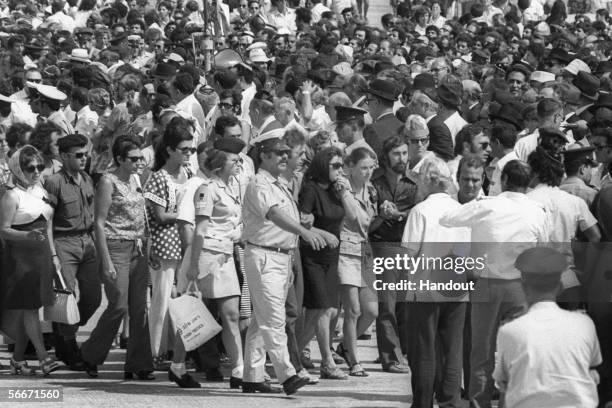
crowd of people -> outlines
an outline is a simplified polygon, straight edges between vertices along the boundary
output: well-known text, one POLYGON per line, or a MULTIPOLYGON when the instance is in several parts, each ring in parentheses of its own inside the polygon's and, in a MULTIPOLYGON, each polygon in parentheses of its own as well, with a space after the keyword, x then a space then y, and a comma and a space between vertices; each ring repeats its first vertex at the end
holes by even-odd
MULTIPOLYGON (((11 341, 9 369, 15 375, 35 375, 27 360, 39 359, 38 368, 45 376, 65 366, 95 379, 121 329, 125 379, 155 380, 154 371, 166 371, 169 380, 186 389, 202 386, 190 373, 192 365, 210 381, 224 381, 221 363, 230 365, 229 387, 247 393, 294 393, 305 385, 369 375, 361 363, 357 341, 370 337, 375 324, 379 364, 388 375, 411 373, 412 406, 489 407, 496 398, 510 407, 609 407, 612 400, 612 316, 608 241, 612 240, 612 39, 609 3, 598 0, 392 1, 380 22, 368 20, 369 0, 239 0, 221 1, 73 0, 31 1, 0 0, 0 149, 1 329, 11 341), (374 290, 376 278, 390 284, 408 278, 406 271, 390 267, 377 277, 370 266, 374 257, 391 257, 401 252, 414 256, 485 254, 485 268, 462 275, 476 287, 472 292, 374 290), (221 325, 222 333, 188 353, 168 314, 172 299, 195 290, 221 325), (80 323, 45 322, 39 310, 55 303, 54 289, 62 284, 77 297, 80 323), (79 345, 76 335, 100 307, 103 289, 108 302, 88 339, 79 345), (320 353, 319 378, 312 375, 311 340, 316 337, 320 353), (268 357, 281 388, 273 385, 265 368, 268 357)), ((415 273, 419 279, 449 279, 438 270, 423 268, 415 273)))

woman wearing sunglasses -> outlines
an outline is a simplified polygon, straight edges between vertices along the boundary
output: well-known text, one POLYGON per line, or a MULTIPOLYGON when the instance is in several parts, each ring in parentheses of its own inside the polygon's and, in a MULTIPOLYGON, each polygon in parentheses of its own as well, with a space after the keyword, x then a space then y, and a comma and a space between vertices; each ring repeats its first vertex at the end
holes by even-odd
POLYGON ((29 367, 23 356, 29 340, 34 345, 40 364, 40 368, 45 376, 58 369, 60 365, 49 355, 45 349, 39 315, 39 308, 54 304, 53 282, 54 268, 48 239, 50 223, 54 213, 46 194, 40 183, 41 173, 44 169, 43 159, 37 149, 30 145, 26 145, 14 153, 9 160, 9 167, 12 174, 12 185, 2 197, 0 201, 0 236, 5 242, 3 272, 0 276, 2 280, 0 288, 2 288, 0 308, 4 310, 3 330, 15 340, 15 347, 10 363, 11 372, 15 375, 33 375, 35 370, 29 367))
POLYGON ((350 189, 349 183, 343 176, 343 164, 342 153, 337 147, 329 147, 315 154, 305 176, 305 180, 300 192, 298 207, 301 214, 314 216, 313 227, 323 235, 327 245, 319 251, 301 241, 300 250, 302 261, 304 284, 304 293, 303 304, 306 309, 303 331, 300 336, 299 350, 304 350, 316 332, 321 358, 320 374, 322 379, 346 379, 347 375, 335 365, 330 342, 330 322, 337 316, 338 298, 338 278, 339 242, 340 230, 350 189))
MULTIPOLYGON (((163 355, 167 351, 170 325, 168 310, 176 271, 182 258, 180 237, 177 222, 177 205, 184 191, 185 185, 192 174, 189 169, 190 159, 197 149, 193 145, 193 135, 194 128, 189 121, 181 117, 175 117, 168 125, 160 142, 156 147, 153 172, 145 187, 145 197, 147 201, 147 214, 151 235, 151 251, 150 258, 152 289, 151 304, 149 311, 151 346, 156 368, 160 369, 163 362, 163 355)), ((200 384, 187 374, 185 367, 185 347, 178 337, 174 346, 173 361, 168 372, 170 380, 185 388, 199 388, 200 384)))
POLYGON ((97 186, 95 200, 95 219, 94 228, 98 253, 101 264, 101 274, 108 303, 89 339, 80 347, 84 362, 91 366, 101 365, 105 361, 119 327, 125 316, 129 315, 129 335, 125 367, 125 379, 132 379, 134 374, 141 380, 153 380, 153 364, 148 324, 146 316, 146 300, 148 276, 146 247, 143 242, 146 228, 145 201, 138 176, 144 167, 144 159, 139 141, 132 136, 119 136, 112 145, 112 152, 116 170, 103 174, 97 186))

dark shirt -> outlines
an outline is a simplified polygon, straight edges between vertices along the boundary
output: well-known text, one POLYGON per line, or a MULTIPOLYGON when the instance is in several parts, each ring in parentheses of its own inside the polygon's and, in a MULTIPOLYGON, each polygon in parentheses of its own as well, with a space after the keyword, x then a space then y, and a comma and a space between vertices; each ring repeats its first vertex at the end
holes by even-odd
MULTIPOLYGON (((417 184, 418 178, 413 172, 409 171, 399 179, 394 189, 391 188, 383 168, 379 168, 374 174, 372 178, 372 183, 376 189, 378 198, 377 206, 380 214, 380 206, 386 201, 394 203, 400 212, 406 212, 412 208, 416 203, 417 184)), ((402 221, 394 220, 384 220, 380 226, 375 230, 370 232, 370 240, 373 242, 401 242, 402 237, 407 217, 403 217, 402 221)))
MULTIPOLYGON (((313 227, 327 231, 339 238, 341 226, 345 213, 341 200, 331 187, 328 189, 324 189, 318 184, 310 180, 303 182, 299 197, 298 208, 301 213, 314 215, 314 220, 313 227)), ((338 248, 332 249, 327 247, 319 251, 315 251, 308 245, 301 240, 301 252, 302 256, 310 256, 314 258, 327 261, 338 257, 338 248)))
POLYGON ((94 208, 93 204, 94 190, 92 179, 84 172, 80 172, 81 178, 80 184, 62 168, 58 173, 54 174, 47 178, 44 186, 49 194, 49 200, 54 208, 53 227, 54 232, 65 233, 87 232, 92 229, 94 218, 94 208))

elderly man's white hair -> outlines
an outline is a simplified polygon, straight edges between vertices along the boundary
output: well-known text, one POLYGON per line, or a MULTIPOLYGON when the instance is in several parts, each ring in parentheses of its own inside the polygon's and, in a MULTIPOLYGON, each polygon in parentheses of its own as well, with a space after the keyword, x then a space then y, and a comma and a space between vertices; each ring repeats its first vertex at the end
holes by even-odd
POLYGON ((425 159, 420 171, 419 174, 420 184, 419 182, 418 196, 417 200, 421 201, 428 197, 429 195, 442 192, 450 194, 454 193, 454 185, 452 179, 450 170, 446 162, 437 156, 433 156, 425 159))

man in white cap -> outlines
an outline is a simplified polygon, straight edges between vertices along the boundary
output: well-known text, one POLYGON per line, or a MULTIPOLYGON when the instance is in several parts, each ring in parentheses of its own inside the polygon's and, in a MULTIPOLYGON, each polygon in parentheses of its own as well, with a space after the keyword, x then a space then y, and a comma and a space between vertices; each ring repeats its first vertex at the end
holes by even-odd
POLYGON ((599 378, 594 368, 602 363, 601 351, 593 321, 586 314, 561 310, 555 302, 561 287, 561 274, 567 267, 565 256, 550 248, 538 247, 526 250, 517 257, 515 265, 520 274, 529 309, 527 313, 501 326, 497 338, 497 349, 496 366, 493 375, 496 385, 505 396, 499 400, 508 408, 533 407, 545 408, 570 407, 598 407, 597 384, 599 378))
POLYGON ((264 50, 260 48, 253 48, 249 53, 249 60, 252 64, 257 66, 265 71, 268 69, 268 64, 272 59, 268 58, 264 50))
POLYGON ((62 136, 66 136, 70 134, 74 134, 74 129, 70 122, 66 117, 61 108, 61 102, 67 99, 67 95, 60 91, 54 86, 40 84, 35 87, 39 94, 35 99, 31 101, 31 105, 33 112, 39 115, 39 118, 56 124, 62 131, 62 136))

